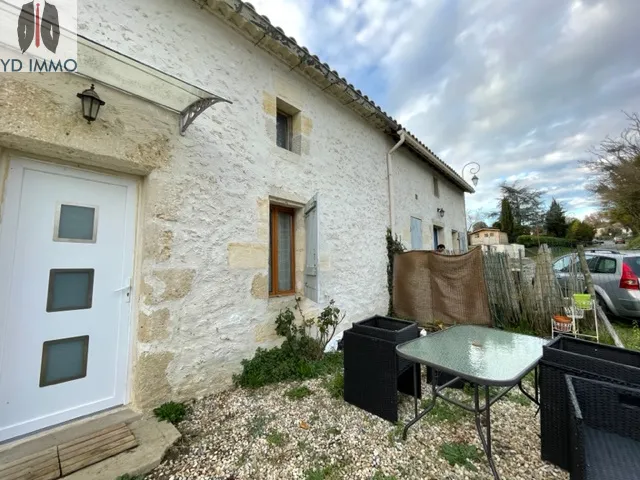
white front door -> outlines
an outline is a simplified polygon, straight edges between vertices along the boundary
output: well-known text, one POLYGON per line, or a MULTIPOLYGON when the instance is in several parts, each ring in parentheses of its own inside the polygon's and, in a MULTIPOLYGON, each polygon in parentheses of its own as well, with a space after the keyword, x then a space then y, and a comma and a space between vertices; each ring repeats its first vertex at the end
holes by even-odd
POLYGON ((12 159, 10 165, 0 217, 0 441, 5 440, 125 403, 127 388, 131 295, 129 287, 132 275, 136 200, 136 181, 23 159, 12 159))

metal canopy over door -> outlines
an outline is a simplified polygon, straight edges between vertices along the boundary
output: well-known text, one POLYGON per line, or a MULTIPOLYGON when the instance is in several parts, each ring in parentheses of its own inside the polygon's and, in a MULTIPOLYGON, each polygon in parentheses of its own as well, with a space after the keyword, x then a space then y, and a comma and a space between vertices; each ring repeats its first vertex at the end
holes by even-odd
POLYGON ((132 274, 136 200, 136 181, 22 159, 13 159, 10 164, 0 227, 0 441, 5 440, 125 403, 126 397, 129 343, 130 283, 132 274))

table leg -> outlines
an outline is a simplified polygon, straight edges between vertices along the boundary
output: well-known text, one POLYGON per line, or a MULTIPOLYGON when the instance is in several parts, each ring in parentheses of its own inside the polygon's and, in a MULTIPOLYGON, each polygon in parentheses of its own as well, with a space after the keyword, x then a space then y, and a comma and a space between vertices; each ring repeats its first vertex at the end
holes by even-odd
POLYGON ((427 414, 432 410, 436 403, 437 396, 437 392, 436 388, 438 379, 438 372, 433 371, 431 386, 432 394, 432 398, 431 402, 423 411, 418 414, 417 412, 417 381, 414 374, 414 381, 416 386, 414 389, 414 395, 415 417, 404 427, 403 432, 403 440, 406 440, 408 431, 408 429, 416 423, 427 414))
POLYGON ((538 367, 536 366, 534 370, 534 389, 535 391, 533 396, 523 388, 522 381, 521 379, 518 383, 518 386, 521 392, 528 398, 532 401, 539 407, 540 403, 539 402, 539 398, 538 375, 538 367))
POLYGON ((414 387, 413 391, 414 395, 414 417, 418 417, 418 386, 417 371, 416 367, 417 365, 415 362, 413 365, 413 383, 414 387))
POLYGON ((485 394, 485 403, 484 408, 480 409, 480 393, 477 383, 474 387, 475 422, 477 431, 490 466, 493 476, 495 480, 500 480, 500 477, 495 466, 492 456, 491 421, 490 412, 490 401, 489 386, 484 386, 485 394), (481 417, 483 409, 485 415, 486 431, 486 437, 481 421, 481 417))

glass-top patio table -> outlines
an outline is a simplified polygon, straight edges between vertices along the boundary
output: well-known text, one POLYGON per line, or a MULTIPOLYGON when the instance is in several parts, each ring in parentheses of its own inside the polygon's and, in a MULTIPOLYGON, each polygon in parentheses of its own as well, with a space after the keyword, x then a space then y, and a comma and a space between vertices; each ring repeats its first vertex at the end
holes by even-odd
POLYGON ((398 345, 396 351, 400 357, 431 367, 433 371, 431 382, 432 390, 432 400, 422 412, 418 413, 417 384, 414 389, 414 405, 415 417, 405 426, 403 436, 405 440, 409 428, 433 409, 438 398, 442 399, 474 413, 476 427, 495 480, 500 478, 493 461, 491 450, 491 427, 490 407, 517 385, 524 394, 538 405, 538 380, 537 365, 542 356, 542 348, 549 340, 484 327, 460 325, 398 345), (442 390, 461 379, 472 385, 474 394, 474 405, 468 405, 444 395, 442 390), (522 386, 522 380, 530 371, 534 371, 534 395, 529 394, 522 386), (438 387, 438 371, 453 375, 456 378, 438 387), (504 387, 491 399, 489 387, 504 387), (483 430, 481 420, 482 413, 485 417, 486 436, 483 430), (480 390, 484 390, 484 402, 480 403, 480 390))

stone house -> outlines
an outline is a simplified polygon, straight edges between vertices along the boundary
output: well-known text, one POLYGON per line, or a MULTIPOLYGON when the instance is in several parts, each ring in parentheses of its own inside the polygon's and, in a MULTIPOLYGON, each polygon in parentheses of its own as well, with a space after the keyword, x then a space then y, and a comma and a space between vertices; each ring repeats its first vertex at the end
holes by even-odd
POLYGON ((0 79, 0 407, 0 442, 123 404, 144 410, 166 401, 197 397, 227 388, 242 359, 251 357, 257 347, 278 345, 273 325, 276 314, 300 295, 305 309, 317 312, 333 298, 352 322, 387 310, 385 233, 388 226, 411 248, 427 248, 442 242, 450 249, 466 250, 465 193, 474 190, 453 170, 363 94, 240 0, 113 0, 107 3, 88 0, 79 3, 78 73, 1 74, 0 79), (92 85, 105 103, 93 124, 83 120, 77 94, 92 85))
POLYGON ((490 245, 508 245, 509 243, 507 233, 502 232, 498 229, 492 228, 481 228, 469 234, 469 246, 490 245))

